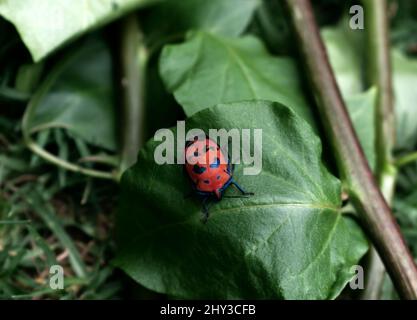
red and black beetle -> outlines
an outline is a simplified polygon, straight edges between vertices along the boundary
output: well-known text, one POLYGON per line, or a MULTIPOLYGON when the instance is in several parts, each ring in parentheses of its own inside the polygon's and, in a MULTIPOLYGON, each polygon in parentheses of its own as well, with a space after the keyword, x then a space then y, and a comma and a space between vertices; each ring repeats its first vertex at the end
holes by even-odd
POLYGON ((209 213, 206 203, 210 198, 220 202, 223 197, 225 191, 232 183, 244 195, 253 195, 253 193, 247 193, 233 180, 233 167, 228 159, 224 154, 219 145, 208 137, 199 138, 195 136, 194 141, 187 142, 185 148, 185 168, 192 183, 194 191, 203 198, 203 212, 207 221, 209 213))

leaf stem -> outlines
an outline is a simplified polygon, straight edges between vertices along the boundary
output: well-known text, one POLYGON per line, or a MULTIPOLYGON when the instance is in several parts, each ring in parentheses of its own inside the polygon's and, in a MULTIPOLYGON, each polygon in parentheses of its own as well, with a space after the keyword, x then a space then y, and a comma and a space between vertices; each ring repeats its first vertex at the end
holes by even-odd
POLYGON ((145 135, 146 131, 145 124, 145 86, 146 68, 148 60, 148 51, 145 45, 142 32, 139 26, 136 14, 132 14, 122 19, 121 30, 120 57, 121 71, 122 110, 121 129, 121 153, 120 174, 135 162, 139 149, 144 143, 146 138, 145 135))
POLYGON ((310 77, 310 82, 325 131, 333 149, 338 167, 342 177, 347 186, 352 203, 360 214, 364 227, 382 259, 401 297, 408 299, 417 299, 417 270, 412 257, 406 245, 389 207, 377 185, 355 132, 329 62, 310 1, 306 0, 285 0, 293 28, 298 41, 300 54, 310 77))
POLYGON ((396 159, 394 163, 397 168, 400 168, 407 165, 417 161, 417 151, 412 153, 411 153, 396 159))
POLYGON ((26 146, 33 152, 45 160, 58 166, 64 169, 96 178, 108 179, 113 180, 117 180, 117 175, 110 172, 101 171, 97 170, 84 168, 80 166, 75 165, 56 156, 50 153, 42 148, 38 145, 28 136, 25 137, 26 146))
POLYGON ((47 151, 40 146, 35 142, 31 139, 31 133, 28 124, 38 97, 31 100, 23 117, 22 124, 23 139, 27 147, 34 153, 44 160, 56 165, 61 168, 74 172, 83 174, 92 177, 97 178, 114 180, 118 180, 116 172, 108 172, 85 168, 62 159, 47 151))

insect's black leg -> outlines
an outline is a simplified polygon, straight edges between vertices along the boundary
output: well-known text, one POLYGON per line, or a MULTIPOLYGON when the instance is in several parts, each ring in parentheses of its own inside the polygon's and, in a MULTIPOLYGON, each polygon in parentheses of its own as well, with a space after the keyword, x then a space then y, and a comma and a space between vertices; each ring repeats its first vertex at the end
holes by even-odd
POLYGON ((207 197, 203 199, 202 206, 203 218, 203 222, 204 224, 207 223, 209 216, 209 205, 208 201, 209 197, 207 197))
POLYGON ((231 183, 232 184, 244 195, 253 195, 255 194, 251 192, 247 192, 242 188, 241 188, 233 179, 231 183))

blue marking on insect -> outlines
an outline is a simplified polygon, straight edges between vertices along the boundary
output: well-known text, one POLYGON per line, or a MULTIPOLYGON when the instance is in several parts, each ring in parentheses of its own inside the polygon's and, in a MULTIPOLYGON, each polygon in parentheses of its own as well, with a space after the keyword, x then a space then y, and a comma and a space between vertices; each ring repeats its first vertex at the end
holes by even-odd
POLYGON ((210 163, 210 168, 218 168, 220 165, 220 159, 218 158, 216 158, 215 162, 211 164, 210 163))

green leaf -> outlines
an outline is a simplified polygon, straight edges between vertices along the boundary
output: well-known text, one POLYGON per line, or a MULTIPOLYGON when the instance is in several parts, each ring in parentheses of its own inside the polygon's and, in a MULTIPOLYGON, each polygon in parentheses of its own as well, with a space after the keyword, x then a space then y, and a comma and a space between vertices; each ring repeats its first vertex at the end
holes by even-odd
POLYGON ((377 92, 376 88, 370 88, 367 92, 351 95, 345 98, 349 114, 353 123, 354 127, 371 168, 374 169, 376 164, 375 163, 376 159, 375 152, 375 109, 377 96, 377 92))
POLYGON ((144 29, 149 41, 153 43, 157 43, 164 39, 168 39, 184 35, 188 30, 204 30, 213 33, 229 36, 236 36, 241 34, 245 29, 249 23, 256 8, 261 4, 261 0, 192 0, 168 0, 151 8, 149 13, 143 16, 144 29))
POLYGON ((66 129, 90 143, 114 151, 116 147, 115 126, 114 91, 113 84, 111 55, 108 47, 102 42, 91 38, 90 40, 69 54, 66 59, 57 65, 32 98, 25 129, 33 133, 39 131, 55 127, 66 129))
POLYGON ((396 110, 397 130, 397 140, 396 142, 397 148, 402 149, 414 150, 417 143, 417 109, 414 102, 417 100, 417 93, 416 89, 417 83, 417 59, 407 58, 405 55, 398 51, 394 51, 393 56, 394 82, 395 98, 396 102, 395 106, 396 110))
POLYGON ((160 72, 168 90, 174 94, 178 102, 182 105, 187 117, 203 109, 221 103, 260 99, 279 102, 291 108, 299 115, 313 124, 313 118, 310 110, 301 88, 301 82, 299 78, 297 68, 293 60, 289 58, 275 57, 269 54, 262 43, 257 38, 250 36, 239 38, 225 38, 205 32, 198 32, 190 35, 184 44, 166 46, 162 53, 160 63, 160 72))
POLYGON ((253 20, 249 27, 249 33, 256 35, 261 38, 266 45, 269 51, 274 54, 278 54, 287 55, 293 53, 295 48, 296 43, 293 40, 293 35, 287 20, 286 11, 284 8, 284 3, 277 1, 262 1, 262 5, 256 10, 253 20))
POLYGON ((363 93, 362 69, 363 61, 363 56, 359 40, 362 35, 362 31, 357 30, 353 31, 347 28, 348 22, 343 20, 337 28, 324 28, 321 33, 325 43, 330 62, 335 73, 337 82, 341 91, 356 132, 371 168, 374 169, 375 165, 375 111, 377 95, 377 88, 372 88, 363 93))
POLYGON ((79 0, 75 1, 61 0, 2 0, 0 3, 0 15, 14 24, 20 35, 23 41, 31 53, 34 60, 38 61, 67 42, 74 39, 87 32, 104 25, 118 18, 128 12, 156 1, 157 0, 113 0, 109 1, 95 0, 79 0))
MULTIPOLYGON (((201 202, 196 198, 187 196, 192 189, 181 165, 157 165, 154 160, 154 151, 159 143, 151 140, 140 152, 137 164, 127 170, 122 179, 122 194, 121 207, 118 217, 118 240, 119 254, 115 263, 142 285, 155 291, 183 298, 256 298, 323 299, 336 297, 353 275, 350 268, 355 265, 367 250, 367 243, 359 227, 353 220, 341 214, 340 182, 327 171, 321 161, 321 143, 308 124, 281 104, 263 101, 226 104, 203 110, 187 120, 186 129, 200 128, 207 132, 209 128, 257 128, 263 130, 263 168, 259 176, 244 176, 242 170, 243 165, 236 165, 234 177, 241 186, 256 194, 248 198, 225 198, 211 206, 208 223, 201 223, 201 202)), ((232 187, 227 190, 228 195, 236 194, 232 187)))
POLYGON ((359 30, 351 30, 348 26, 348 21, 343 20, 337 28, 333 27, 322 28, 321 34, 325 43, 330 62, 335 73, 338 84, 345 99, 351 95, 361 93, 363 90, 362 74, 363 56, 360 44, 361 35, 363 35, 363 31, 359 30))
POLYGON ((184 115, 182 109, 171 94, 165 90, 164 84, 159 74, 158 58, 155 55, 149 62, 147 66, 146 77, 146 93, 145 97, 146 101, 146 132, 147 130, 146 140, 153 136, 153 135, 157 129, 170 127, 176 124, 177 119, 183 119, 184 115), (158 106, 158 113, 155 112, 155 106, 158 106), (165 116, 160 116, 162 114, 165 116))
MULTIPOLYGON (((363 92, 363 53, 358 42, 361 36, 361 32, 349 30, 342 24, 336 28, 324 28, 321 33, 325 42, 331 64, 336 75, 337 81, 341 90, 345 100, 348 102, 351 96, 363 92)), ((403 149, 413 150, 417 142, 417 110, 413 102, 417 99, 417 94, 415 88, 417 85, 417 60, 407 57, 398 50, 392 49, 393 79, 395 98, 396 128, 397 132, 396 149, 403 149)), ((359 123, 355 123, 355 127, 361 127, 365 126, 363 118, 359 123)), ((374 126, 373 122, 369 122, 367 126, 374 126)), ((364 139, 360 141, 364 144, 364 139)), ((372 118, 367 116, 369 120, 372 118)), ((357 120, 361 120, 358 116, 357 120)), ((369 144, 368 140, 365 144, 369 144)))

